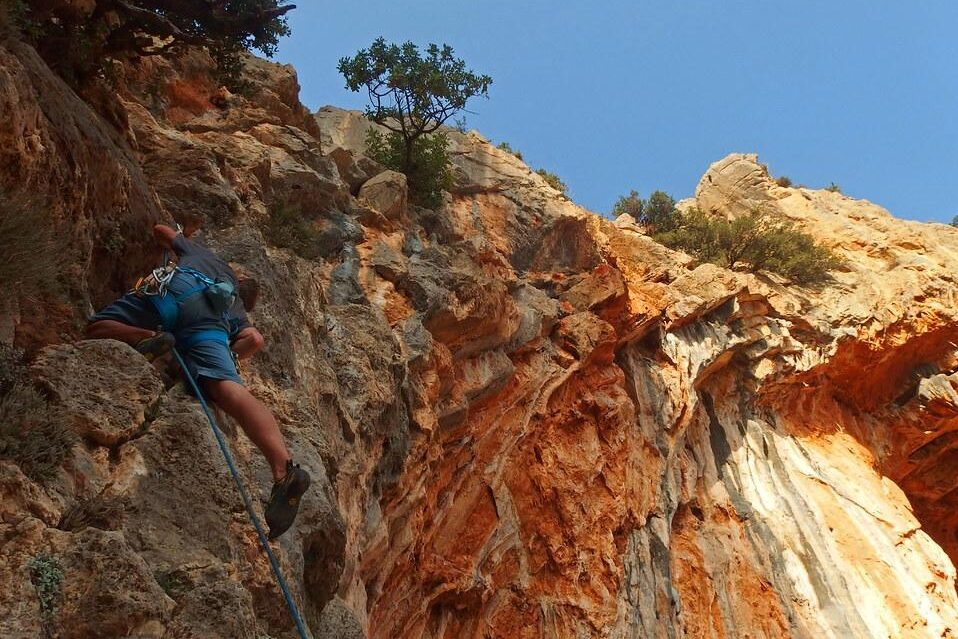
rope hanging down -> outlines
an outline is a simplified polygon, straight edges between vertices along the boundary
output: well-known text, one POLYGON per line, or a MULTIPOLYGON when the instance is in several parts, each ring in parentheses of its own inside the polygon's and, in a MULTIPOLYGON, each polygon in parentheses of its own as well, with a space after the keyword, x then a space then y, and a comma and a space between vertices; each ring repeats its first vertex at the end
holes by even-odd
POLYGON ((280 587, 299 635, 301 639, 311 639, 291 594, 278 562, 268 542, 267 537, 257 516, 254 511, 252 501, 240 477, 231 454, 222 433, 216 423, 202 393, 178 351, 174 347, 172 351, 184 374, 196 395, 205 413, 220 449, 224 457, 241 496, 250 519, 257 533, 260 542, 268 557, 273 572, 280 587))

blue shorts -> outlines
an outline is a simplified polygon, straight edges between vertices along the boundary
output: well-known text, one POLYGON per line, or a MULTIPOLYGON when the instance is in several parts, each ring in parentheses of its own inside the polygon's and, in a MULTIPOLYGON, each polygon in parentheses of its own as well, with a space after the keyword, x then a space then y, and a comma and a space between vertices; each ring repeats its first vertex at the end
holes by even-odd
MULTIPOLYGON (((180 352, 194 379, 228 380, 243 384, 230 348, 225 344, 217 342, 200 342, 180 352)), ((133 293, 128 293, 121 298, 89 318, 90 323, 105 320, 111 320, 149 330, 160 330, 161 320, 152 303, 144 296, 133 293)), ((212 319, 212 324, 190 326, 173 332, 177 342, 182 342, 191 333, 223 324, 212 319)))

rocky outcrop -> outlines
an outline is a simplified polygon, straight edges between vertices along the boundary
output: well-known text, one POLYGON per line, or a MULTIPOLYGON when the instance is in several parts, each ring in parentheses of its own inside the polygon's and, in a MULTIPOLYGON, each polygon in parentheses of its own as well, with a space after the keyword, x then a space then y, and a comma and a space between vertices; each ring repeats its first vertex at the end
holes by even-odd
POLYGON ((371 207, 389 219, 395 219, 404 215, 407 207, 408 190, 406 176, 395 171, 387 170, 364 182, 359 190, 358 197, 359 203, 371 207))
MULTIPOLYGON (((12 114, 0 131, 5 189, 38 183, 71 235, 93 238, 105 212, 76 195, 103 189, 119 208, 121 236, 134 248, 149 221, 172 218, 203 227, 202 238, 262 285, 254 320, 269 344, 243 371, 252 390, 275 411, 294 455, 315 477, 295 528, 273 545, 315 637, 941 637, 956 633, 954 458, 956 337, 958 230, 897 220, 878 206, 829 192, 779 187, 752 155, 732 155, 709 168, 688 205, 731 217, 758 205, 790 219, 846 258, 846 266, 819 288, 798 287, 774 276, 724 270, 657 245, 631 219, 605 220, 563 198, 513 155, 495 148, 476 133, 448 132, 458 181, 440 211, 405 204, 400 180, 363 156, 367 120, 331 107, 305 118, 291 69, 252 61, 249 96, 231 95, 213 86, 204 55, 148 61, 118 77, 117 93, 129 128, 118 133, 68 91, 23 44, 0 47, 0 93, 12 114), (278 244, 273 224, 279 210, 321 239, 310 260, 278 244), (33 123, 42 145, 23 145, 9 122, 33 123), (74 180, 57 179, 78 149, 103 155, 78 158, 74 180)), ((13 320, 16 341, 36 352, 25 379, 43 391, 77 441, 54 478, 43 483, 25 475, 14 459, 0 458, 0 633, 5 637, 293 637, 292 624, 196 402, 126 346, 111 342, 64 343, 59 334, 38 334, 23 315, 13 320), (53 596, 42 598, 37 565, 52 570, 53 596)), ((81 323, 85 303, 124 291, 136 269, 122 260, 96 262, 93 239, 77 245, 80 277, 66 299, 70 322, 81 323)), ((222 420, 245 482, 264 497, 270 472, 248 440, 226 419, 222 420)))

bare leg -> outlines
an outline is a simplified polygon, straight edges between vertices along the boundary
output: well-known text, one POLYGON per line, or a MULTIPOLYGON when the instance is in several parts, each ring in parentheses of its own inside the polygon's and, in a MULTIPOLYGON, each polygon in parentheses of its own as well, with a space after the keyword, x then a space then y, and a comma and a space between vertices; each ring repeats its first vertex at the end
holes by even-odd
POLYGON ((137 327, 112 320, 101 320, 89 324, 86 328, 86 337, 93 339, 115 339, 134 346, 143 340, 152 337, 156 334, 154 331, 137 327))
POLYGON ((245 386, 230 380, 220 380, 204 379, 202 383, 212 399, 228 414, 239 422, 245 433, 264 455, 271 468, 274 480, 280 480, 286 473, 286 463, 290 457, 282 435, 274 417, 267 407, 252 395, 245 386))

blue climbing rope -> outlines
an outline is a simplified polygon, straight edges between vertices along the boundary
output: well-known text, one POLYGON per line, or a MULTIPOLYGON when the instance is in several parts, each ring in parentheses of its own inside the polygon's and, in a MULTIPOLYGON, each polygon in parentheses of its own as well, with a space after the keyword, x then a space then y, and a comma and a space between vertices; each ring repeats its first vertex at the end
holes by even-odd
POLYGON ((208 405, 196 381, 191 374, 179 352, 174 348, 173 353, 202 407, 241 496, 250 519, 257 533, 260 542, 268 557, 273 572, 284 596, 286 602, 301 639, 311 639, 290 592, 278 562, 269 544, 268 539, 257 516, 254 511, 252 501, 240 477, 231 454, 222 433, 216 423, 208 405))

